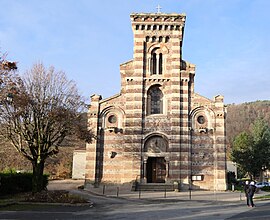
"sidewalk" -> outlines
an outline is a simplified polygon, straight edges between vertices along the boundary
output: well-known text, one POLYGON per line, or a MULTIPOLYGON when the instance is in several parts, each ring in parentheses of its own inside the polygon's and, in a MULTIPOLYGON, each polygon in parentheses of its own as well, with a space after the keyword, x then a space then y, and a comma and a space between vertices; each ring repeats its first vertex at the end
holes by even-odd
MULTIPOLYGON (((239 201, 243 201, 246 199, 244 194, 240 192, 236 191, 235 192, 229 191, 224 192, 222 191, 214 191, 196 190, 186 191, 188 190, 178 192, 172 191, 150 191, 152 192, 146 191, 131 191, 131 185, 101 185, 97 188, 91 185, 83 190, 99 195, 107 196, 112 197, 117 197, 129 199, 143 199, 158 200, 162 199, 179 201, 180 200, 187 200, 210 201, 226 201, 230 202, 239 201)), ((265 195, 270 193, 266 192, 262 192, 255 194, 254 198, 265 195)))
MULTIPOLYGON (((119 187, 120 188, 115 187, 105 186, 104 190, 103 187, 104 186, 97 188, 91 187, 84 190, 89 191, 95 194, 107 196, 119 197, 129 199, 146 199, 157 200, 161 199, 174 200, 199 200, 206 201, 204 200, 219 201, 240 201, 240 193, 238 192, 224 192, 202 191, 183 191, 179 192, 169 191, 168 192, 162 191, 164 192, 158 191, 153 192, 145 191, 128 191, 119 187)), ((242 199, 246 199, 242 197, 245 195, 241 195, 242 199)))
MULTIPOLYGON (((136 199, 159 200, 181 201, 186 200, 209 201, 223 201, 232 202, 241 201, 245 201, 245 194, 237 191, 234 192, 230 191, 223 192, 219 191, 206 191, 202 190, 182 191, 178 192, 172 191, 163 192, 159 191, 131 191, 131 184, 121 184, 117 185, 109 184, 101 185, 97 188, 92 185, 88 185, 88 187, 84 189, 86 192, 90 192, 94 194, 103 196, 112 197, 116 197, 128 199, 136 199)), ((48 190, 69 190, 69 191, 78 189, 78 187, 84 184, 84 180, 55 180, 49 182, 48 190)), ((265 195, 270 194, 269 192, 260 192, 255 194, 254 198, 265 195)))

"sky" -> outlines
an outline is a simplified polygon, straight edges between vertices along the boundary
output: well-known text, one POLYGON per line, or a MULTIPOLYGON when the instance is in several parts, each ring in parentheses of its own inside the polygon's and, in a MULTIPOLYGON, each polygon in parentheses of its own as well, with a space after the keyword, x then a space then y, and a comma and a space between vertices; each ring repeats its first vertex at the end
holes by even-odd
POLYGON ((70 80, 74 80, 82 94, 88 99, 93 94, 100 94, 104 98, 120 93, 120 76, 119 65, 133 58, 133 36, 130 18, 130 13, 157 13, 157 5, 161 6, 161 13, 185 13, 187 17, 186 21, 183 48, 183 59, 196 65, 195 92, 211 99, 217 95, 223 95, 225 104, 249 102, 259 100, 270 100, 270 17, 269 12, 270 0, 48 0, 44 1, 30 0, 0 0, 1 5, 0 22, 0 51, 8 53, 7 59, 18 62, 19 73, 23 73, 28 70, 36 63, 41 62, 47 67, 53 66, 58 70, 64 71, 70 80))

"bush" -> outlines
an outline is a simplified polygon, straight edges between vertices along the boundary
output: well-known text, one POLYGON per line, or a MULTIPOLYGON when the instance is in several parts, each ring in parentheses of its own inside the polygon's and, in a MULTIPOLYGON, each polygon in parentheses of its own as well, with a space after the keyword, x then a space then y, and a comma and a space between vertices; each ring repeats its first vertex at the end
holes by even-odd
POLYGON ((239 191, 243 192, 243 185, 239 184, 236 183, 236 184, 228 184, 228 190, 233 190, 233 189, 232 185, 234 185, 234 191, 239 191))
POLYGON ((234 179, 236 180, 231 182, 233 183, 228 183, 228 190, 232 190, 232 185, 234 185, 234 189, 235 191, 239 191, 243 192, 244 190, 244 186, 246 181, 249 181, 250 183, 250 179, 248 178, 243 178, 241 179, 234 179))
POLYGON ((236 177, 235 172, 233 172, 229 171, 228 173, 227 171, 227 180, 228 184, 234 184, 238 181, 236 181, 236 177))
MULTIPOLYGON (((32 191, 32 182, 33 174, 31 173, 17 173, 12 172, 8 173, 0 173, 0 195, 16 194, 17 193, 24 192, 28 192, 32 191)), ((49 176, 45 174, 44 176, 43 174, 43 183, 44 189, 47 187, 48 183, 48 178, 49 176)))
POLYGON ((265 186, 260 189, 267 192, 270 192, 270 186, 265 186))

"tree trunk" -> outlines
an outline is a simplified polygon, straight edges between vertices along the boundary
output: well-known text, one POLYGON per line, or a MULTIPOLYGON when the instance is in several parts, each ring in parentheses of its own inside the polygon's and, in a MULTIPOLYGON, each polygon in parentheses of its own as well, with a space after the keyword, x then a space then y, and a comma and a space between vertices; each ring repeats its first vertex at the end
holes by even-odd
POLYGON ((43 177, 44 165, 45 161, 42 161, 42 160, 38 162, 36 161, 32 163, 33 168, 33 172, 32 187, 32 192, 35 193, 42 191, 44 189, 43 182, 43 177))
POLYGON ((259 181, 262 182, 264 181, 264 171, 262 169, 260 172, 259 181))

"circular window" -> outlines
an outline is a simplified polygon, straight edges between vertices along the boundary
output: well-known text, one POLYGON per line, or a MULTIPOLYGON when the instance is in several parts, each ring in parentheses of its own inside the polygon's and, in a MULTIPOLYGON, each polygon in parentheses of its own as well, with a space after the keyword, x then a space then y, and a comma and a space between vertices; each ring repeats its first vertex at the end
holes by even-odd
POLYGON ((198 123, 200 124, 204 124, 205 123, 205 119, 204 116, 199 116, 197 119, 198 123))
POLYGON ((109 123, 116 123, 117 119, 118 118, 114 115, 110 115, 108 118, 109 123))

